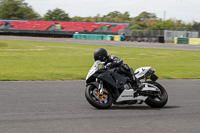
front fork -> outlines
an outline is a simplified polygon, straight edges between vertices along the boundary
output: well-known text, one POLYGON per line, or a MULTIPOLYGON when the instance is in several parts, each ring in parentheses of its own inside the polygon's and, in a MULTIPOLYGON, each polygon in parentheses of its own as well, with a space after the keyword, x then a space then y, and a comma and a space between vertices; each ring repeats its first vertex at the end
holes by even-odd
POLYGON ((98 88, 98 90, 100 90, 99 96, 100 94, 100 96, 103 95, 104 89, 103 84, 104 83, 100 80, 98 88))

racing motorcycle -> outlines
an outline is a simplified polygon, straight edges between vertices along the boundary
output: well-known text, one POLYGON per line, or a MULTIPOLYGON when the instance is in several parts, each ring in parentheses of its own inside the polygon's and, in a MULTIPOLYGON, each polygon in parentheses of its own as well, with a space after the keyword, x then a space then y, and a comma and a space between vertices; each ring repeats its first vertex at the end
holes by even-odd
POLYGON ((158 78, 155 74, 155 69, 151 69, 151 67, 141 67, 135 70, 135 74, 136 80, 138 80, 142 85, 142 89, 141 87, 139 91, 132 83, 133 81, 129 80, 131 79, 125 75, 120 73, 116 70, 117 68, 110 69, 106 68, 106 67, 105 63, 98 60, 96 61, 95 61, 93 65, 89 71, 86 78, 86 85, 85 96, 88 102, 93 106, 98 109, 105 109, 109 108, 113 104, 117 104, 115 105, 122 104, 141 104, 144 102, 149 106, 153 108, 160 108, 166 105, 166 104, 168 100, 168 95, 166 91, 163 86, 156 82, 158 78))

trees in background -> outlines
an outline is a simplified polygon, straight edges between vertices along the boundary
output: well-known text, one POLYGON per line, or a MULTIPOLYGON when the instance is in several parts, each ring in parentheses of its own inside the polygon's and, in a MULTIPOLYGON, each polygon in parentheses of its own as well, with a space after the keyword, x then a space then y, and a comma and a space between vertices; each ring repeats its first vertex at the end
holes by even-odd
POLYGON ((133 19, 131 29, 135 30, 138 29, 142 29, 151 30, 149 29, 156 30, 161 30, 165 29, 172 30, 193 30, 192 24, 186 24, 184 23, 180 20, 174 20, 170 19, 163 21, 161 19, 157 18, 157 16, 153 13, 143 12, 134 18, 133 19))
POLYGON ((66 14, 64 10, 57 8, 56 9, 50 10, 47 11, 47 12, 42 19, 42 20, 51 21, 69 21, 70 19, 68 14, 67 13, 66 14))
POLYGON ((193 30, 196 29, 194 30, 200 31, 200 22, 196 22, 194 21, 192 25, 191 25, 193 30))
POLYGON ((115 11, 111 12, 106 15, 103 15, 101 18, 100 14, 95 15, 97 16, 91 17, 80 17, 76 16, 71 18, 72 21, 77 21, 81 22, 79 21, 88 22, 103 22, 118 23, 130 23, 131 18, 130 17, 129 13, 128 12, 122 13, 118 11, 115 11))
POLYGON ((115 12, 111 12, 106 15, 103 16, 102 19, 103 22, 107 22, 118 23, 129 23, 130 21, 130 17, 129 12, 122 13, 118 11, 113 11, 115 12))
POLYGON ((14 20, 25 19, 39 19, 40 17, 40 15, 33 10, 31 6, 30 6, 25 2, 23 1, 25 0, 0 0, 0 18, 3 19, 10 19, 14 20))

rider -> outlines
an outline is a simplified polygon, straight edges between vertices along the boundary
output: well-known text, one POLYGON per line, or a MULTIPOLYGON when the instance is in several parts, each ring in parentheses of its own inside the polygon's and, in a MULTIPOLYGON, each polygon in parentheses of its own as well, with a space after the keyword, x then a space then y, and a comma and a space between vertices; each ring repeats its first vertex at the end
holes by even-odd
POLYGON ((119 71, 122 73, 126 74, 131 80, 134 84, 134 87, 135 85, 137 89, 140 89, 140 86, 141 84, 137 78, 135 77, 133 69, 128 66, 128 65, 123 63, 123 60, 113 55, 108 55, 106 50, 103 48, 99 48, 95 50, 94 54, 94 58, 95 62, 97 60, 101 60, 99 61, 105 62, 105 67, 108 68, 112 68, 119 67, 119 71))

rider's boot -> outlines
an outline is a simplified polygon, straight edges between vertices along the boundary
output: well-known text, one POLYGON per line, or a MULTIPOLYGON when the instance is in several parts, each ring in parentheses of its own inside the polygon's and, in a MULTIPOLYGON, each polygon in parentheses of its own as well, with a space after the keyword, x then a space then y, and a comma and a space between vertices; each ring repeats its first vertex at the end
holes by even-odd
POLYGON ((138 91, 142 90, 143 86, 144 88, 144 84, 143 84, 137 79, 136 79, 137 85, 137 89, 138 91))
POLYGON ((144 86, 134 75, 131 79, 133 88, 135 90, 141 90, 144 86))
POLYGON ((141 91, 144 86, 144 84, 142 84, 134 75, 132 79, 131 78, 132 82, 132 85, 135 92, 134 93, 134 97, 137 97, 138 96, 140 91, 141 91))

